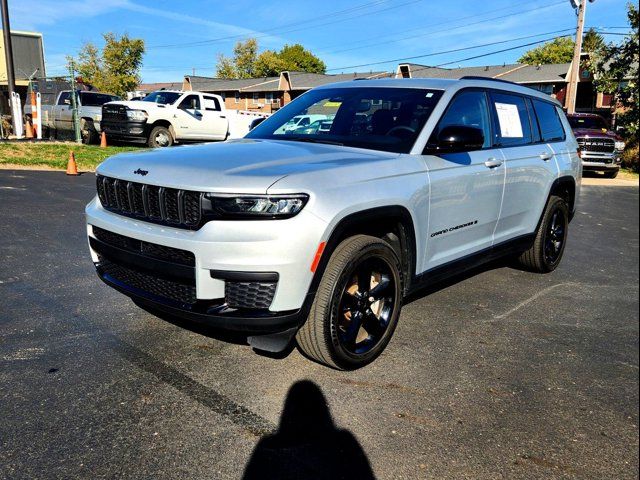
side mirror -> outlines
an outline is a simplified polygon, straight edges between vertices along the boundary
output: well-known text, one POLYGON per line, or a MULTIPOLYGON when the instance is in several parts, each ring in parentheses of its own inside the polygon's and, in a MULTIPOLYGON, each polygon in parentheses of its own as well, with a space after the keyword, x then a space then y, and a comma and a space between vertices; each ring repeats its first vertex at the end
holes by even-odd
POLYGON ((251 121, 249 128, 250 132, 252 130, 266 119, 265 117, 259 117, 261 118, 257 118, 251 121))
POLYGON ((478 150, 482 149, 484 142, 484 132, 479 128, 460 125, 453 125, 443 128, 438 135, 436 148, 437 152, 444 153, 466 152, 478 150))

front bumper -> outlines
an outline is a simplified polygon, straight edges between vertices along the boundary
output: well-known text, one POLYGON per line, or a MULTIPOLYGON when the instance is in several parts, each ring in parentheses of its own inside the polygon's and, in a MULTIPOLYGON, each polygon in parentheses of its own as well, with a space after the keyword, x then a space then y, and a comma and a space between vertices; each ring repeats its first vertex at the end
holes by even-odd
POLYGON ((139 143, 143 143, 147 141, 148 135, 148 125, 144 122, 118 121, 107 121, 103 120, 101 123, 101 129, 105 132, 108 137, 118 139, 139 143))
POLYGON ((303 211, 295 217, 285 220, 257 221, 212 221, 195 231, 162 226, 118 215, 104 209, 95 198, 86 208, 87 230, 91 255, 100 277, 104 282, 140 303, 174 316, 196 321, 226 330, 257 334, 278 332, 299 326, 305 320, 310 286, 313 275, 310 269, 317 247, 325 233, 326 224, 313 214, 303 211), (194 259, 193 266, 179 266, 156 260, 148 261, 126 252, 111 251, 100 243, 94 232, 94 227, 139 241, 192 253, 194 259), (249 309, 239 308, 229 301, 230 286, 255 281, 272 281, 277 277, 277 283, 268 304, 254 303, 259 307, 249 309), (146 278, 156 276, 168 279, 168 285, 161 288, 146 288, 143 282, 134 283, 123 281, 123 277, 111 274, 105 259, 146 278), (172 282, 190 285, 186 293, 180 292, 179 302, 162 294, 167 289, 173 289, 172 282))
POLYGON ((618 170, 620 167, 621 160, 619 152, 609 153, 602 153, 586 151, 582 151, 581 154, 583 169, 589 171, 603 171, 618 170))

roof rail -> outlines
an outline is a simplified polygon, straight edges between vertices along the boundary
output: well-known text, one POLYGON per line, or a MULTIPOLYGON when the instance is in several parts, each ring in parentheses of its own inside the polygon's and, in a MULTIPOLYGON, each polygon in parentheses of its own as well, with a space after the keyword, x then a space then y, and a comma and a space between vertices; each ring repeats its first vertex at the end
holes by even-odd
POLYGON ((517 83, 501 79, 488 77, 478 76, 464 76, 459 78, 461 79, 459 80, 482 80, 498 82, 514 85, 519 85, 517 83))

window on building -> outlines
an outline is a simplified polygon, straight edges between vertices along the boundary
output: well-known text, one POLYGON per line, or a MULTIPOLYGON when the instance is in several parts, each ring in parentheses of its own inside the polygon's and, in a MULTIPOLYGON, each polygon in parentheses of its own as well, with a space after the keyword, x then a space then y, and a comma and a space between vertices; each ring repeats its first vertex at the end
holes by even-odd
POLYGON ((268 103, 272 103, 273 101, 273 94, 272 92, 269 92, 265 93, 265 102, 268 103))
POLYGON ((254 104, 258 104, 260 99, 259 94, 260 93, 253 93, 252 99, 252 103, 254 104))
POLYGON ((239 92, 235 92, 234 96, 234 100, 236 104, 239 103, 240 103, 240 94, 239 92))

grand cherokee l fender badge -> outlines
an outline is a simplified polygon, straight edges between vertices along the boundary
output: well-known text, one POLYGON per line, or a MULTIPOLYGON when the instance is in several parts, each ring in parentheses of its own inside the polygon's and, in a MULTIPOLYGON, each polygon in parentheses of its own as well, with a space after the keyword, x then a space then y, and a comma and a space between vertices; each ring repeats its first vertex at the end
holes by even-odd
POLYGON ((147 170, 143 170, 139 168, 132 173, 137 174, 144 176, 145 176, 149 173, 148 172, 147 170))
POLYGON ((431 238, 450 232, 463 228, 464 228, 478 224, 478 220, 474 220, 463 224, 448 228, 435 232, 430 235, 431 238))

